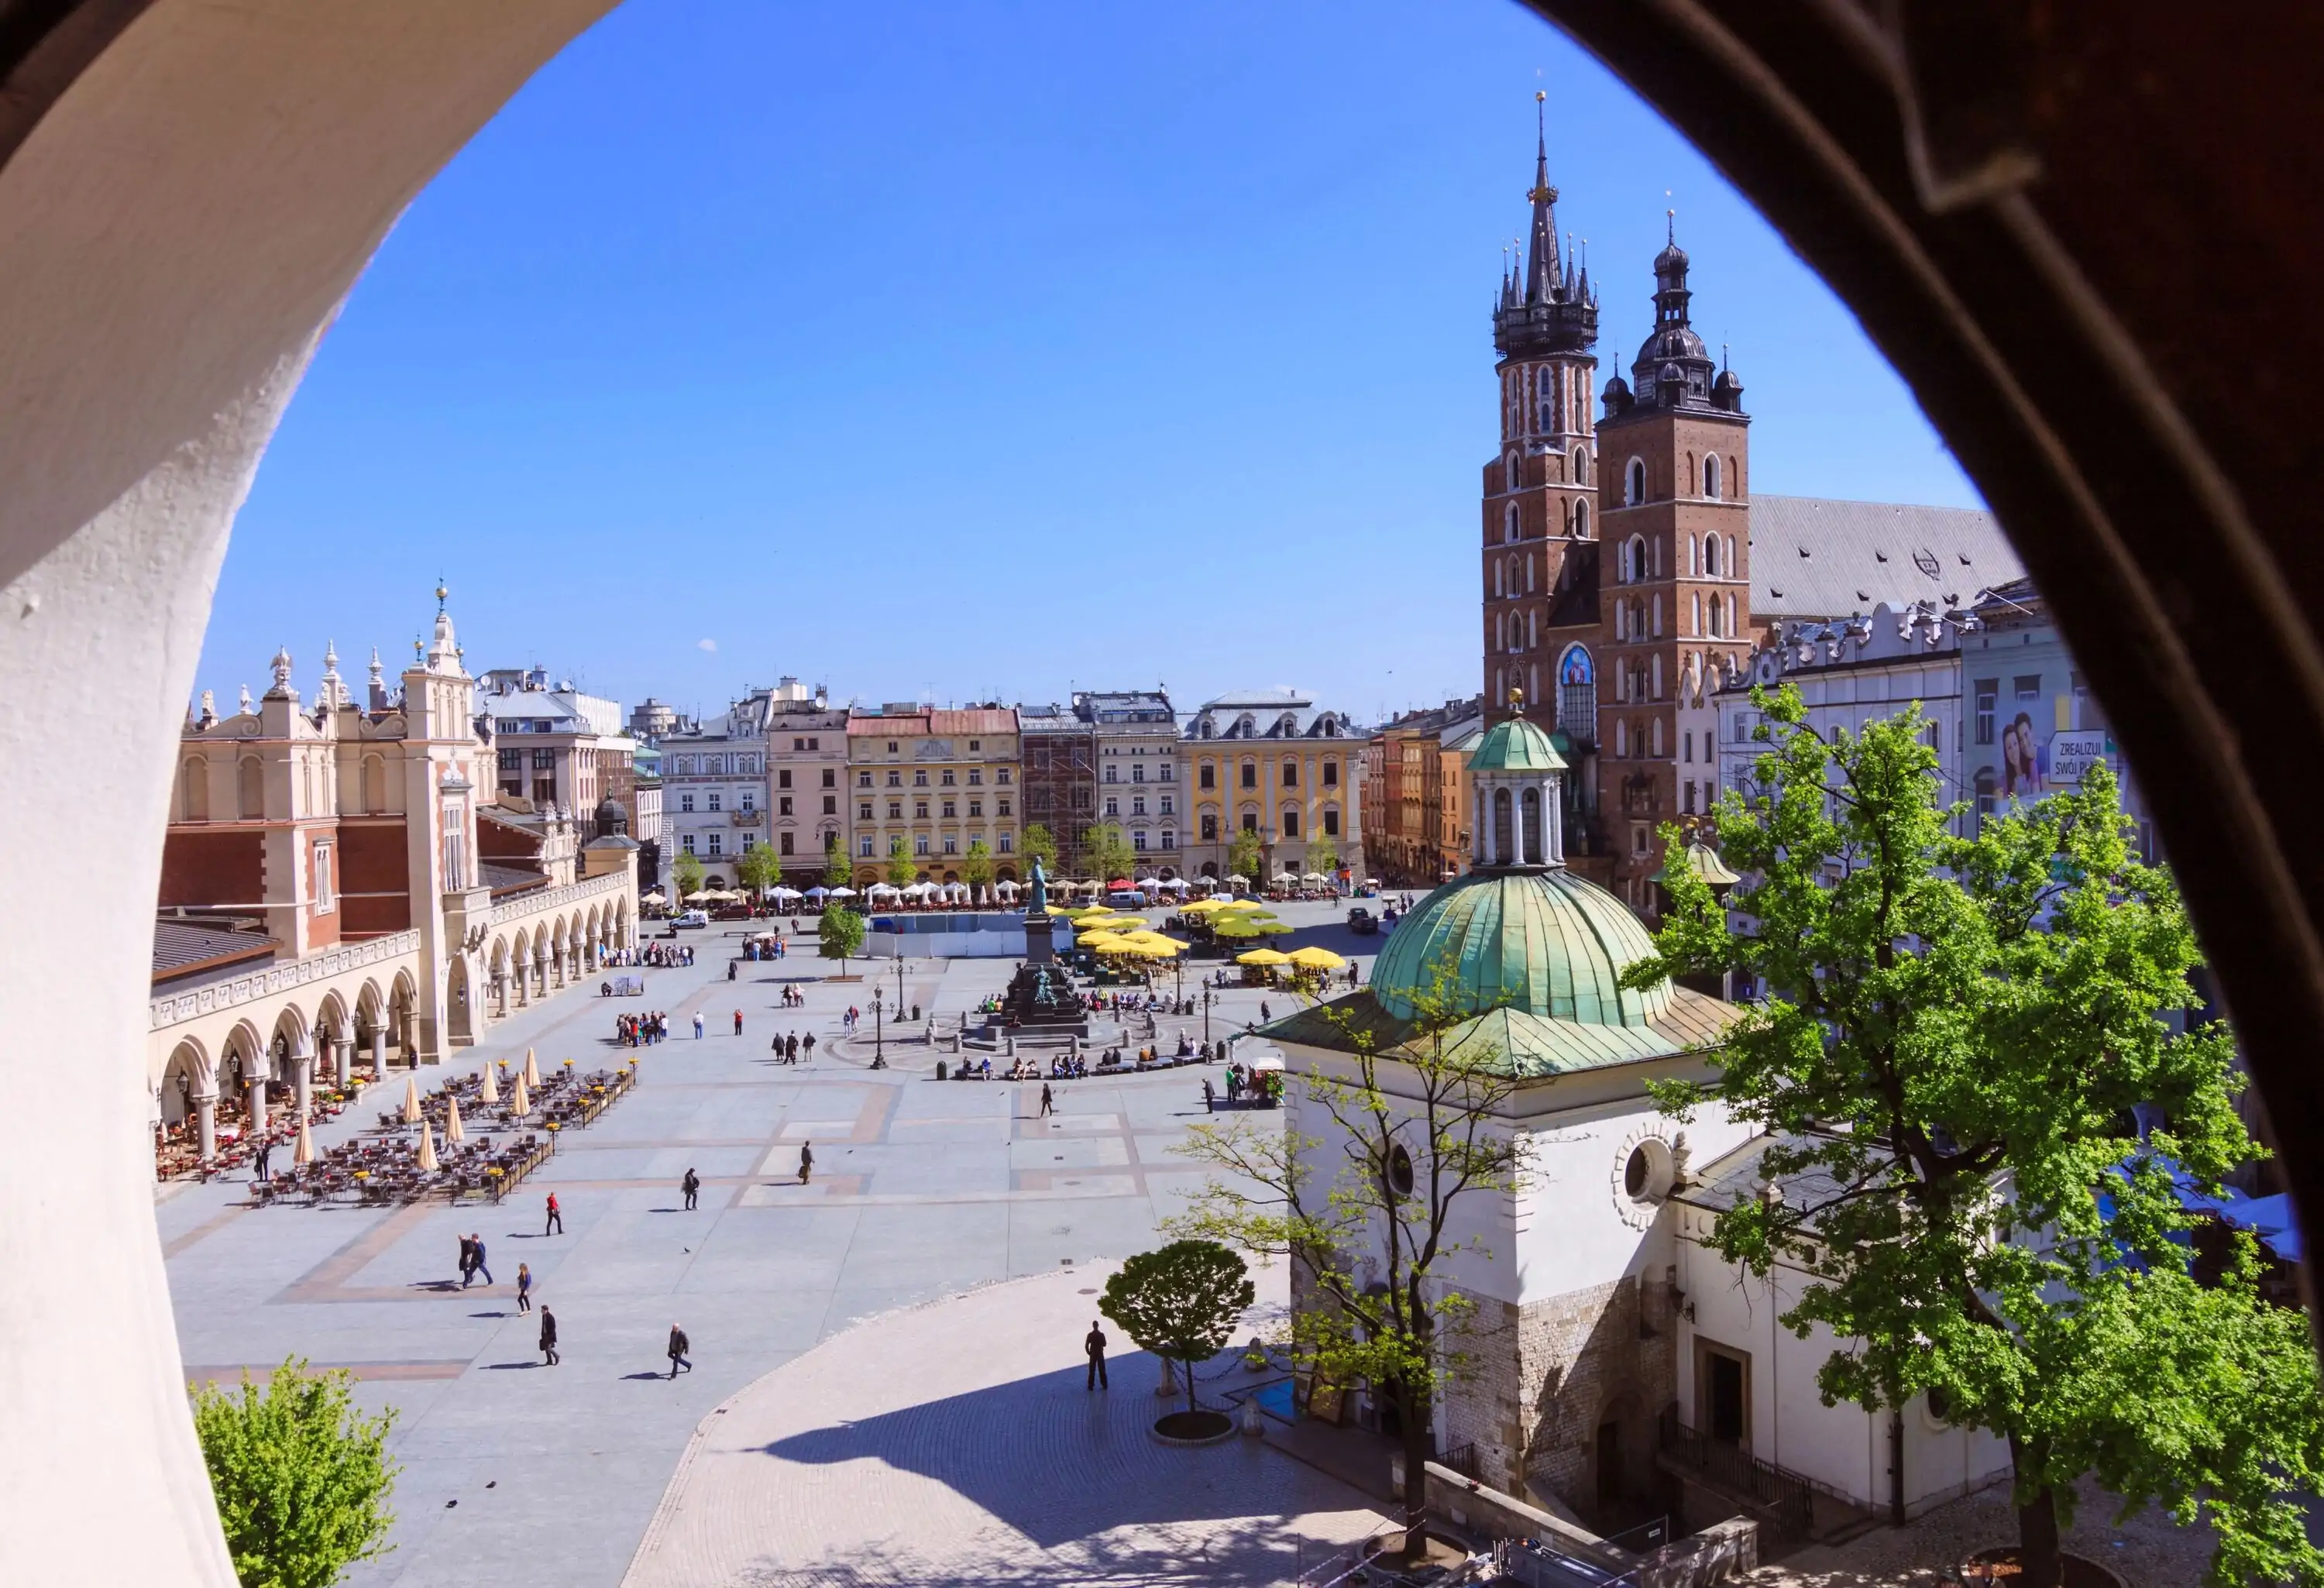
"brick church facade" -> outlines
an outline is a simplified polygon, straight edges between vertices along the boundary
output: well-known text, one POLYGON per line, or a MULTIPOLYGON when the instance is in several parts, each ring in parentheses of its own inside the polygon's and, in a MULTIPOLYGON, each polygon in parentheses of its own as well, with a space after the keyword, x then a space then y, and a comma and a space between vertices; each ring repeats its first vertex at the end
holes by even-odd
POLYGON ((1517 710, 1547 729, 1570 766, 1564 817, 1570 863, 1644 913, 1655 910, 1660 824, 1682 818, 1679 715, 1752 651, 1748 429, 1739 379, 1714 364, 1691 320, 1688 255, 1672 240, 1653 263, 1655 321, 1625 380, 1618 371, 1603 386, 1602 414, 1592 415, 1599 303, 1586 271, 1561 255, 1545 138, 1538 142, 1528 249, 1502 285, 1493 318, 1500 389, 1500 448, 1483 471, 1480 572, 1484 695, 1495 721, 1517 710))

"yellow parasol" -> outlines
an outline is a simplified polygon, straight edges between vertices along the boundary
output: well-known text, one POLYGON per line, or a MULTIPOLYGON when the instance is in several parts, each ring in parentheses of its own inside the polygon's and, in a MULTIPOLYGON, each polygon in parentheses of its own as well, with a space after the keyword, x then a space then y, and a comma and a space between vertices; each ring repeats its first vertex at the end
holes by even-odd
POLYGON ((537 1089, 540 1083, 533 1049, 529 1047, 525 1058, 522 1073, 522 1078, 528 1085, 537 1089))
POLYGON ((407 1090, 401 1111, 401 1119, 405 1123, 420 1122, 422 1116, 420 1094, 416 1083, 416 1076, 407 1078, 407 1090))
POLYGON ((1304 968, 1325 970, 1343 968, 1349 962, 1342 956, 1319 946, 1309 946, 1292 951, 1287 956, 1289 962, 1304 968))
POLYGON ((1166 939, 1157 942, 1126 940, 1124 944, 1125 951, 1140 957, 1150 959, 1167 959, 1175 957, 1181 950, 1182 946, 1166 939))
POLYGON ((295 1165, 303 1167, 312 1162, 316 1156, 308 1119, 302 1117, 300 1123, 293 1156, 293 1161, 295 1165))
POLYGON ((1244 953, 1236 956, 1236 963, 1246 965, 1261 966, 1276 966, 1292 963, 1291 956, 1279 951, 1268 948, 1259 948, 1244 953))
POLYGON ((1144 951, 1165 956, 1175 956, 1188 946, 1185 943, 1152 930, 1148 929, 1129 934, 1124 941, 1144 951))
POLYGON ((416 1160, 418 1166, 421 1170, 432 1172, 438 1169, 439 1166, 431 1126, 422 1121, 422 1136, 416 1160))
POLYGON ((479 1102, 488 1106, 497 1106, 501 1100, 493 1067, 487 1064, 483 1072, 479 1095, 479 1102))
POLYGON ((466 1134, 456 1099, 447 1095, 447 1126, 445 1134, 447 1143, 464 1142, 466 1134))
POLYGON ((519 1117, 528 1116, 532 1110, 528 1089, 523 1077, 521 1074, 513 1086, 510 1106, 512 1113, 519 1117))
POLYGON ((1102 954, 1123 952, 1129 946, 1125 938, 1109 932, 1098 931, 1077 937, 1077 946, 1093 953, 1102 954))

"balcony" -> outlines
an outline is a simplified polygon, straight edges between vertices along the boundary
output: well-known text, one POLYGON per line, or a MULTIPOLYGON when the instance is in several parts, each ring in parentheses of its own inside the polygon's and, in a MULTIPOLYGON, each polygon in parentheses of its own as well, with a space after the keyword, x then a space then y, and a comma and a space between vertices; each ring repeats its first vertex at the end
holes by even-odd
POLYGON ((754 827, 764 824, 767 813, 755 809, 739 809, 729 813, 730 825, 736 827, 754 827))

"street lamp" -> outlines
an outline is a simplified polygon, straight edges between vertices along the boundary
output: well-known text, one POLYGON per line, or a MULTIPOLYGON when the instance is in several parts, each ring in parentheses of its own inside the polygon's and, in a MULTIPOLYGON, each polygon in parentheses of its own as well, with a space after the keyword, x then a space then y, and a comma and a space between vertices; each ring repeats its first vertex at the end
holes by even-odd
POLYGON ((903 968, 901 961, 900 941, 899 941, 893 960, 898 989, 897 1007, 900 1020, 905 1006, 904 998, 903 968))
POLYGON ((1202 991, 1202 1002, 1204 1015, 1204 1041, 1205 1058, 1209 1056, 1211 1044, 1210 1011, 1217 1000, 1215 991, 1206 984, 1202 991))
POLYGON ((871 1067, 874 1069, 884 1068, 883 1016, 884 1009, 882 994, 875 990, 874 1000, 875 1027, 875 1057, 871 1067))

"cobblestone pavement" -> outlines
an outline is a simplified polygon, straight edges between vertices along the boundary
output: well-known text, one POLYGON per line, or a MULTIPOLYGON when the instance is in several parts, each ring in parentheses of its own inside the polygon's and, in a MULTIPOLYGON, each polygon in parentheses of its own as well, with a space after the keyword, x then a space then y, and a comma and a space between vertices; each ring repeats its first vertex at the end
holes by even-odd
MULTIPOLYGON (((422 1084, 536 1047, 545 1066, 569 1057, 590 1068, 638 1057, 642 1084, 501 1205, 247 1209, 244 1177, 161 1187, 157 1214, 189 1377, 228 1380, 296 1355, 355 1372, 365 1404, 397 1408, 394 1552, 350 1575, 355 1588, 475 1583, 609 1588, 619 1580, 696 1426, 721 1401, 856 1321, 995 1282, 1137 1252, 1202 1175, 1172 1150, 1201 1113, 1199 1071, 1059 1084, 1057 1117, 1037 1119, 1039 1085, 937 1083, 918 1027, 886 1048, 890 1069, 867 1070, 869 1044, 835 1044, 840 1011, 895 992, 895 976, 831 981, 808 937, 789 960, 726 968, 734 937, 695 933, 699 965, 647 972, 644 999, 604 1000, 590 983, 504 1020, 422 1084), (540 1367, 535 1319, 516 1313, 513 1280, 521 1260, 561 1325, 563 1365, 540 1367), (649 1050, 612 1046, 615 1012, 666 1010, 678 1037, 649 1050), (483 1233, 495 1284, 460 1290, 454 1271, 459 1234, 483 1233), (698 1371, 670 1382, 660 1348, 673 1320, 690 1333, 698 1371), (814 1064, 774 1066, 767 1044, 785 1030, 818 1035, 814 1064), (684 1212, 676 1182, 689 1166, 704 1179, 699 1212, 684 1212), (566 1233, 543 1236, 542 1197, 557 1190, 566 1233), (798 1147, 812 1139, 817 1158, 813 1184, 797 1184, 798 1147), (804 991, 804 1011, 777 1005, 786 985, 804 991)), ((1010 961, 905 961, 905 998, 940 1023, 1005 984, 1010 961)), ((401 1075, 317 1138, 326 1147, 363 1128, 401 1099, 401 1075)), ((1236 988, 1211 1013, 1221 1036, 1256 1018, 1260 994, 1236 988)), ((1163 1020, 1165 1043, 1202 1021, 1163 1020)))
POLYGON ((624 1582, 625 1588, 724 1588, 743 1583, 821 1588, 896 1583, 1252 1584, 1292 1582, 1300 1569, 1389 1525, 1357 1491, 1254 1440, 1195 1449, 1163 1447, 1147 1436, 1157 1413, 1183 1401, 1157 1399, 1157 1363, 1141 1353, 1112 1357, 1111 1390, 1090 1392, 1080 1348, 1103 1270, 1015 1281, 881 1317, 832 1338, 733 1397, 705 1420, 624 1582))
MULTIPOLYGON (((2006 1483, 1986 1489, 1923 1514, 1901 1529, 1880 1528, 1842 1546, 1811 1547, 1742 1579, 1758 1588, 1952 1588, 1957 1564, 1976 1551, 2015 1542, 2019 1528, 2006 1483)), ((2168 1515, 2150 1508, 2118 1525, 2115 1519, 2119 1502, 2087 1482, 2064 1546, 2114 1571, 2131 1588, 2188 1588, 2202 1580, 2214 1543, 2209 1528, 2181 1528, 2168 1515)))

